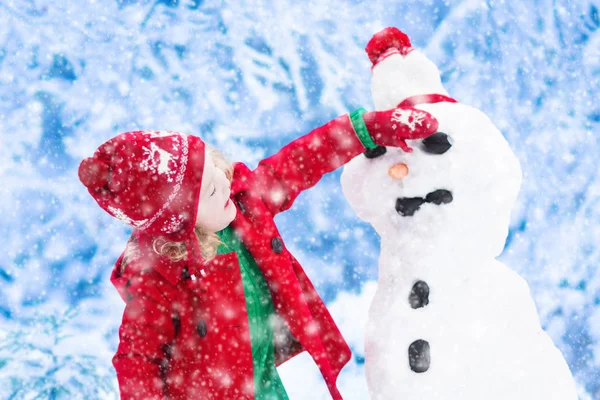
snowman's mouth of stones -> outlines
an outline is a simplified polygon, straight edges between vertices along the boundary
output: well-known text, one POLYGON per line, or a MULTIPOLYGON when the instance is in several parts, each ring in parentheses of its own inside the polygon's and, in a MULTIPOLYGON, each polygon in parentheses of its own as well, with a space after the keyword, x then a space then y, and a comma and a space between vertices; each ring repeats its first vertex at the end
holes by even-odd
POLYGON ((425 203, 430 203, 438 205, 447 204, 453 201, 453 197, 450 191, 444 189, 440 189, 429 193, 424 198, 420 197, 404 197, 396 199, 395 210, 402 216, 413 216, 417 210, 419 210, 420 206, 425 203))

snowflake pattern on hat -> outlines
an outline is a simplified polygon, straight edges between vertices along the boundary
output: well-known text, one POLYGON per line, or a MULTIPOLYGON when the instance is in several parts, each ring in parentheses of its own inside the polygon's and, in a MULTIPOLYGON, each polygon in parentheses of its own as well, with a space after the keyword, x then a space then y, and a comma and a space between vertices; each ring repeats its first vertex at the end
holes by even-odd
POLYGON ((144 160, 140 163, 140 167, 145 171, 150 171, 159 175, 166 174, 168 182, 173 182, 173 177, 177 171, 177 158, 172 154, 156 145, 155 143, 150 143, 150 149, 144 146, 142 148, 144 152, 144 160), (175 164, 174 168, 169 167, 171 162, 175 164))
MULTIPOLYGON (((181 145, 182 149, 181 159, 179 161, 177 174, 175 179, 176 183, 170 196, 157 213, 146 223, 139 227, 140 231, 148 227, 162 215, 170 206, 176 196, 180 191, 186 170, 188 160, 189 144, 187 135, 178 133, 174 133, 166 131, 154 132, 156 131, 144 131, 143 133, 151 137, 161 137, 172 136, 174 140, 173 141, 177 146, 181 145)), ((171 220, 166 220, 160 230, 166 232, 171 228, 173 221, 171 220)))
POLYGON ((112 213, 114 217, 118 219, 136 227, 138 227, 148 221, 147 219, 141 220, 134 220, 126 215, 121 209, 108 205, 108 210, 112 213))

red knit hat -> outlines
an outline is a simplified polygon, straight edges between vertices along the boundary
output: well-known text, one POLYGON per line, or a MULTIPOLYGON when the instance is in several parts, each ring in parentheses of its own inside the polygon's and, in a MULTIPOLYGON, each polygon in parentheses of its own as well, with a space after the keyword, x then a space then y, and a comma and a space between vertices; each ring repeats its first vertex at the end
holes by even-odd
POLYGON ((405 56, 413 50, 409 37, 405 33, 394 27, 387 27, 374 35, 368 43, 365 49, 372 63, 373 67, 391 54, 399 53, 404 56, 405 56))
POLYGON ((197 270, 203 261, 196 236, 194 232, 205 158, 205 143, 196 136, 170 131, 133 131, 120 134, 104 143, 95 151, 94 155, 83 160, 78 169, 79 178, 99 205, 111 215, 123 221, 137 229, 138 239, 148 244, 153 237, 159 236, 171 241, 185 241, 188 252, 188 261, 192 270, 197 270))

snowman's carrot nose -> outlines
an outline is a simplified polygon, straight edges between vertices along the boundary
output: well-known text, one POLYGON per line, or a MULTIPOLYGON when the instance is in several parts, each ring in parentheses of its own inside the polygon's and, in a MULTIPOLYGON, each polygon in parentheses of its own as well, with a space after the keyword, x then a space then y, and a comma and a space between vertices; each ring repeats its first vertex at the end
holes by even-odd
POLYGON ((407 176, 409 171, 407 165, 403 163, 398 163, 389 168, 388 172, 389 176, 395 179, 401 179, 407 176))

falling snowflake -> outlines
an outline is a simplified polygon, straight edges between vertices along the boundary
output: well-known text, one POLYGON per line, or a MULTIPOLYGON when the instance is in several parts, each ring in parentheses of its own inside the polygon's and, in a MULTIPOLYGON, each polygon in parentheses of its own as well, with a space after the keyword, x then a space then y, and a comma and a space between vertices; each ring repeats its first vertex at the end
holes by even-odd
POLYGON ((129 217, 120 209, 115 207, 109 206, 108 207, 109 211, 114 215, 114 217, 118 219, 136 227, 138 227, 143 224, 147 221, 147 219, 141 220, 134 220, 129 217))
MULTIPOLYGON (((411 110, 407 110, 399 108, 392 113, 391 121, 394 122, 400 123, 409 127, 411 131, 414 131, 417 125, 421 126, 425 118, 425 113, 415 112, 411 110), (412 115, 412 121, 410 120, 412 115)), ((396 129, 397 125, 395 123, 391 128, 396 129)))
POLYGON ((168 234, 176 232, 180 230, 182 226, 184 218, 180 215, 173 215, 169 220, 165 221, 164 226, 160 231, 164 232, 168 234))

